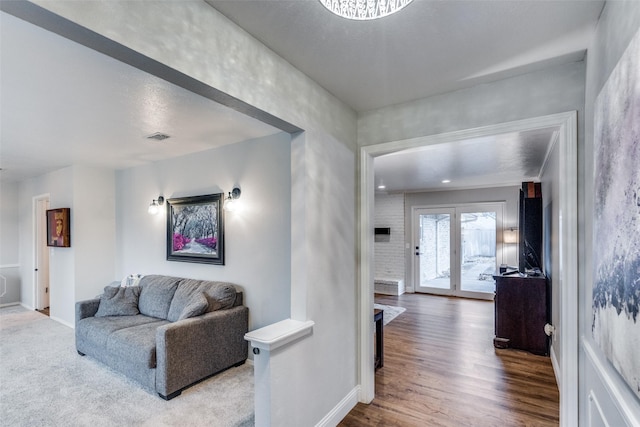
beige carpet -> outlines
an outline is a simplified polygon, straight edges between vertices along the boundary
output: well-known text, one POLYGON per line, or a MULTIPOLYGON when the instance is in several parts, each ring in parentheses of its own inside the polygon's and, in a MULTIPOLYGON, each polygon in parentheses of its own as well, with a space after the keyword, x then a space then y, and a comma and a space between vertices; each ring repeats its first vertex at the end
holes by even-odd
POLYGON ((253 367, 247 364, 224 372, 183 391, 182 395, 168 402, 142 388, 122 375, 87 357, 76 354, 73 330, 35 311, 30 311, 18 306, 0 308, 0 426, 154 426, 209 426, 232 427, 254 425, 253 404, 254 400, 253 367))

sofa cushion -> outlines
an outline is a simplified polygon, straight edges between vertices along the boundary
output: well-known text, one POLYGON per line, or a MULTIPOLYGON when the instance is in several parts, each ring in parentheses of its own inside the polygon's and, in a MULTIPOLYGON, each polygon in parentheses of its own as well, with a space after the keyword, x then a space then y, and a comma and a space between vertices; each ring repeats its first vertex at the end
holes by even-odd
POLYGON ((134 287, 125 287, 127 288, 106 286, 100 300, 99 306, 95 315, 96 317, 115 316, 129 316, 139 314, 138 304, 141 288, 136 286, 134 287))
POLYGON ((209 312, 232 307, 235 301, 236 295, 236 291, 235 286, 229 283, 184 279, 180 283, 176 291, 168 313, 167 319, 171 321, 177 321, 181 316, 186 307, 192 302, 193 295, 202 294, 206 297, 208 303, 205 312, 209 312))
POLYGON ((140 313, 149 316, 162 319, 167 319, 170 306, 180 279, 173 277, 157 275, 145 276, 140 280, 141 291, 138 306, 140 313))
POLYGON ((157 323, 156 327, 164 321, 142 315, 137 315, 133 316, 119 316, 97 317, 87 317, 76 322, 76 334, 86 342, 95 347, 104 348, 106 345, 108 337, 114 332, 123 329, 144 324, 157 323))
MULTIPOLYGON (((109 334, 106 344, 106 351, 111 355, 116 356, 116 360, 124 365, 137 364, 142 364, 147 368, 151 369, 156 368, 156 331, 159 326, 169 323, 166 321, 154 321, 156 322, 147 323, 120 329, 109 334)), ((116 365, 115 369, 120 369, 116 365)))

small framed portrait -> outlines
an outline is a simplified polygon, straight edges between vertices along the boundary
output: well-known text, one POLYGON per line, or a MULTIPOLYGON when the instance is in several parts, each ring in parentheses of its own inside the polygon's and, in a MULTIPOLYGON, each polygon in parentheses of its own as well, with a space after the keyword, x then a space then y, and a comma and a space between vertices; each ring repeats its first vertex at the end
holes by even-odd
POLYGON ((46 211, 47 221, 47 246, 54 247, 70 247, 70 208, 60 208, 56 209, 51 209, 46 211))

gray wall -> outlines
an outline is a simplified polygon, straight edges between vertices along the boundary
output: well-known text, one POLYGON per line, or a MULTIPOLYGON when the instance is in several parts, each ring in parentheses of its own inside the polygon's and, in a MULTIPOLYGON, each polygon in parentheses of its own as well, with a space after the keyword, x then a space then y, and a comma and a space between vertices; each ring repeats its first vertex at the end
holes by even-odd
POLYGON ((560 342, 563 329, 561 322, 559 302, 560 298, 560 280, 561 276, 560 265, 559 240, 560 232, 558 219, 560 214, 559 208, 560 192, 559 145, 556 141, 541 175, 541 181, 543 200, 543 258, 544 270, 551 287, 551 324, 556 327, 556 332, 551 339, 551 356, 554 362, 560 360, 562 356, 560 342))
POLYGON ((228 281, 244 288, 245 303, 250 309, 250 330, 255 329, 290 317, 291 269, 290 258, 282 255, 290 253, 291 243, 290 220, 291 216, 290 169, 290 135, 281 133, 274 136, 233 144, 219 148, 119 171, 116 178, 117 210, 117 245, 118 263, 115 278, 119 280, 129 274, 162 274, 199 279, 228 281), (225 266, 166 261, 166 203, 158 215, 152 216, 147 211, 149 203, 160 195, 166 199, 220 193, 226 194, 239 185, 241 210, 225 214, 225 266))
POLYGON ((605 357, 591 337, 592 311, 592 247, 598 242, 593 242, 592 215, 593 210, 594 112, 595 100, 632 39, 640 27, 640 1, 609 1, 606 5, 599 21, 594 39, 588 51, 585 105, 585 144, 579 147, 579 194, 580 216, 579 241, 580 259, 586 261, 580 264, 579 274, 581 351, 580 356, 580 406, 581 424, 590 425, 590 417, 600 416, 596 407, 602 408, 602 416, 611 426, 640 425, 640 402, 605 357))

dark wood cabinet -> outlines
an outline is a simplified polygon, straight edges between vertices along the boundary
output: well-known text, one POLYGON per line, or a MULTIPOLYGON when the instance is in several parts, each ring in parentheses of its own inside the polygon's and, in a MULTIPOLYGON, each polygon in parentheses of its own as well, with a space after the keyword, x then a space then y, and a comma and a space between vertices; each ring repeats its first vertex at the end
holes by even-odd
POLYGON ((510 348, 526 350, 536 354, 549 355, 549 340, 544 331, 545 324, 549 322, 549 284, 545 276, 531 277, 523 277, 517 274, 505 276, 494 276, 496 280, 495 311, 495 331, 494 346, 498 348, 510 348))

